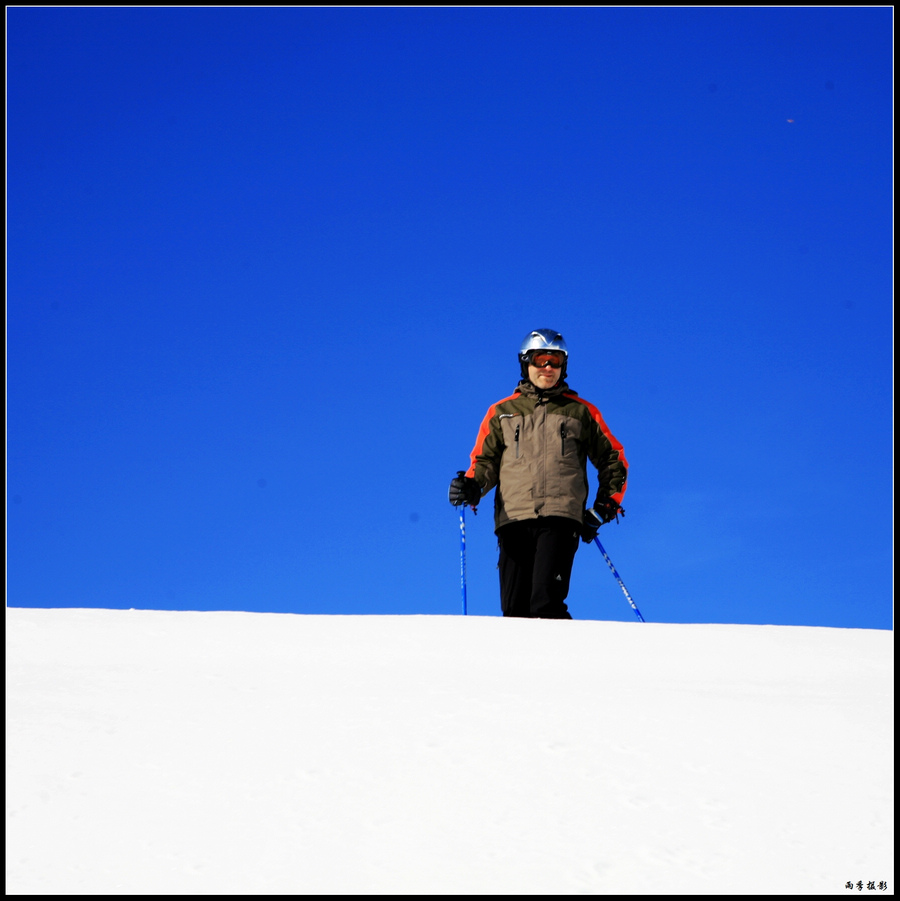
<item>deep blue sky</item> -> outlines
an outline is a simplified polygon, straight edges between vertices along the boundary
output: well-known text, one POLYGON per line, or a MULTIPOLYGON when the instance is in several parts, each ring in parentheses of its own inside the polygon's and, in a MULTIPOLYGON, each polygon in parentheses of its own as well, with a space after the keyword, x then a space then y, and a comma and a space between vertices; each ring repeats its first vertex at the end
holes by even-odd
MULTIPOLYGON (((600 536, 647 621, 762 623, 891 628, 893 584, 893 10, 889 8, 45 8, 7 7, 7 601, 9 605, 255 610, 306 613, 457 613, 460 609, 458 516, 446 501, 449 478, 465 465, 484 411, 516 386, 519 341, 533 327, 559 328, 569 342, 569 385, 600 408, 631 463, 625 521, 605 527, 600 536)), ((635 620, 596 547, 581 546, 569 601, 575 618, 635 620)), ((467 518, 469 614, 499 615, 491 503, 467 518)))

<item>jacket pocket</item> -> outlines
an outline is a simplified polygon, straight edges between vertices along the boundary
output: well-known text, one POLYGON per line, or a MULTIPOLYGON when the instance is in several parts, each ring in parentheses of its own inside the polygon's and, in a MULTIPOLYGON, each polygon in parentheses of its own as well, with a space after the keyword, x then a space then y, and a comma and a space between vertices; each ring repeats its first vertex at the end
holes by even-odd
POLYGON ((525 459, 526 455, 524 416, 508 416, 501 419, 501 429, 505 446, 504 461, 508 464, 514 464, 525 459))
POLYGON ((554 417, 555 421, 548 426, 544 444, 546 458, 545 481, 547 498, 555 499, 567 510, 571 507, 580 509, 585 481, 584 462, 585 458, 582 439, 582 423, 575 418, 561 415, 554 417))
POLYGON ((578 462, 582 428, 581 422, 576 419, 568 417, 559 417, 560 421, 556 429, 555 452, 550 455, 555 458, 558 453, 558 458, 562 463, 573 462, 578 462))

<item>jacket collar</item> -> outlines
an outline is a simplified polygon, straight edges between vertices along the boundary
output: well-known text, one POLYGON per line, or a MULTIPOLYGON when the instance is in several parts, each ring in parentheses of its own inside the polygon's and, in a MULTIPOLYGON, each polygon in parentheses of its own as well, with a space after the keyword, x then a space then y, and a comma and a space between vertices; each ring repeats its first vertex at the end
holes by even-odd
POLYGON ((530 380, 523 378, 520 381, 515 391, 523 396, 534 397, 540 400, 551 397, 560 395, 564 393, 575 394, 565 381, 561 379, 558 383, 551 388, 546 390, 542 390, 536 387, 530 380))

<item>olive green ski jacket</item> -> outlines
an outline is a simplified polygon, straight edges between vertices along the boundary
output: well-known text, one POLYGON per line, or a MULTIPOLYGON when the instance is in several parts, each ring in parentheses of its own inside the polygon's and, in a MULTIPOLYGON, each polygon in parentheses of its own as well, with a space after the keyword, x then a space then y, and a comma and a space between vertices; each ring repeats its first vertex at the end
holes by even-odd
POLYGON ((547 391, 538 390, 528 379, 522 379, 512 395, 493 404, 488 410, 481 424, 466 475, 477 480, 483 497, 495 486, 495 531, 510 522, 550 516, 566 517, 582 523, 589 489, 586 460, 596 468, 598 481, 597 500, 611 499, 620 504, 625 492, 628 465, 621 443, 613 436, 596 407, 581 398, 563 381, 547 391))

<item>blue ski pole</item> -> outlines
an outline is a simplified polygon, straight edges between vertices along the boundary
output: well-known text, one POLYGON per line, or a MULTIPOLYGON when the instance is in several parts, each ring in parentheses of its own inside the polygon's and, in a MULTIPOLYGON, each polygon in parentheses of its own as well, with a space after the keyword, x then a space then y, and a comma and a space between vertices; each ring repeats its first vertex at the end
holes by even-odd
POLYGON ((461 584, 462 614, 467 616, 467 599, 466 576, 466 557, 465 534, 465 504, 460 509, 460 564, 461 584))
POLYGON ((614 566, 611 560, 600 541, 595 535, 594 541, 599 548, 630 605, 633 609, 637 617, 641 622, 645 621, 614 566))

